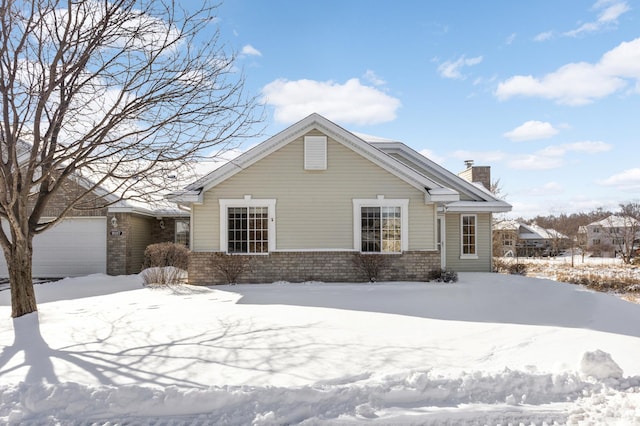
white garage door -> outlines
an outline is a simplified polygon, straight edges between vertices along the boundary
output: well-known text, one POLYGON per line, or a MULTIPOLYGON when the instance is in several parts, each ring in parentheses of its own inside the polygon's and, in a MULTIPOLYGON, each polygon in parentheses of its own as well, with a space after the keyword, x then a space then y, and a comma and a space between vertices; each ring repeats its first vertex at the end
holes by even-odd
MULTIPOLYGON (((34 238, 33 269, 33 278, 49 278, 80 276, 95 273, 106 273, 106 217, 86 217, 84 218, 71 218, 65 219, 54 227, 34 238)), ((0 275, 4 277, 8 276, 4 255, 0 258, 0 275)))

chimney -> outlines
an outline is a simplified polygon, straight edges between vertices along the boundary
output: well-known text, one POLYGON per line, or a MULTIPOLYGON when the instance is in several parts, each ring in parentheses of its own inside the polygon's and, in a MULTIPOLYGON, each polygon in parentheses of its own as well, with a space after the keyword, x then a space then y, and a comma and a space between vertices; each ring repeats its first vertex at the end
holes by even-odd
POLYGON ((490 190, 491 186, 490 166, 474 166, 474 160, 465 160, 464 162, 466 169, 458 174, 458 176, 470 182, 475 183, 479 183, 483 185, 487 190, 490 190))

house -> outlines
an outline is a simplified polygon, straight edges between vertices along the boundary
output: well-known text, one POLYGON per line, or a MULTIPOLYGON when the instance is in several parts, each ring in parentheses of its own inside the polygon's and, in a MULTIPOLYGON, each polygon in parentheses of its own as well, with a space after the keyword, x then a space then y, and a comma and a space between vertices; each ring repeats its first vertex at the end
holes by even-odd
POLYGON ((581 237, 586 244, 586 248, 596 256, 611 257, 615 257, 617 253, 624 252, 622 253, 631 252, 631 249, 640 247, 640 222, 631 217, 616 215, 611 215, 603 219, 589 224, 580 228, 581 237))
POLYGON ((570 238, 554 229, 546 229, 541 227, 534 223, 530 224, 523 223, 515 220, 504 220, 494 224, 493 232, 494 244, 494 254, 497 256, 552 256, 569 247, 570 247, 570 238))
MULTIPOLYGON (((173 241, 187 244, 189 240, 189 213, 179 209, 175 204, 162 200, 154 202, 136 202, 129 200, 120 200, 99 189, 84 196, 88 204, 93 203, 94 209, 89 205, 74 209, 65 219, 47 231, 34 237, 33 246, 33 278, 58 278, 80 276, 95 273, 106 273, 112 275, 130 274, 140 272, 144 257, 144 251, 147 245, 158 242, 173 241)), ((56 194, 44 213, 43 220, 57 217, 63 209, 92 186, 85 180, 77 177, 66 181, 62 191, 56 194)), ((8 278, 8 270, 4 256, 0 256, 0 278, 8 278)))
POLYGON ((471 162, 460 178, 400 142, 355 135, 318 114, 313 113, 168 198, 190 210, 192 254, 188 281, 193 284, 224 283, 215 265, 221 254, 245 255, 250 261, 250 266, 241 277, 241 282, 306 281, 362 281, 353 264, 354 256, 376 254, 388 255, 389 263, 379 279, 390 280, 427 280, 430 271, 441 268, 450 268, 457 271, 492 271, 492 213, 510 211, 510 205, 498 199, 488 190, 490 179, 488 167, 475 168, 471 162))

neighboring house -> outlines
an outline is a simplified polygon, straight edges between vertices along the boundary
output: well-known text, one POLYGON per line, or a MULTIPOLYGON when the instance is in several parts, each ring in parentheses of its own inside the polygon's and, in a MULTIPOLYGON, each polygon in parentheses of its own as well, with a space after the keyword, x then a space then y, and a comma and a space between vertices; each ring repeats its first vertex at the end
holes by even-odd
POLYGON ((634 248, 640 247, 640 223, 635 218, 616 215, 612 215, 599 221, 594 222, 580 228, 581 237, 586 243, 587 250, 597 256, 610 257, 614 257, 621 251, 626 252, 627 248, 631 248, 632 243, 634 248))
POLYGON ((528 224, 512 220, 505 220, 494 224, 493 232, 493 236, 495 243, 495 255, 500 256, 554 256, 566 248, 570 247, 570 238, 567 236, 553 229, 546 229, 534 224, 528 224))
MULTIPOLYGON (((140 272, 145 248, 152 243, 170 241, 189 243, 189 213, 176 208, 176 204, 163 201, 156 203, 144 203, 128 201, 118 201, 112 196, 101 194, 97 191, 82 198, 89 200, 94 199, 99 200, 95 206, 113 202, 109 207, 95 208, 90 207, 74 209, 66 218, 52 228, 34 237, 33 248, 33 278, 59 278, 85 275, 95 273, 107 273, 111 275, 130 274, 140 272)), ((63 188, 49 204, 43 216, 44 220, 58 216, 60 211, 89 187, 83 179, 68 180, 63 188)), ((4 256, 0 256, 0 277, 9 277, 4 256)))
POLYGON ((468 166, 464 179, 448 171, 400 142, 358 136, 317 114, 312 114, 190 185, 185 190, 168 198, 191 210, 191 263, 189 269, 189 282, 193 284, 224 283, 214 264, 222 254, 246 255, 251 265, 240 278, 240 282, 307 281, 362 281, 352 260, 358 255, 387 254, 390 264, 378 279, 387 280, 427 280, 430 271, 444 267, 459 271, 492 271, 492 213, 510 211, 511 206, 489 192, 489 168, 468 166))

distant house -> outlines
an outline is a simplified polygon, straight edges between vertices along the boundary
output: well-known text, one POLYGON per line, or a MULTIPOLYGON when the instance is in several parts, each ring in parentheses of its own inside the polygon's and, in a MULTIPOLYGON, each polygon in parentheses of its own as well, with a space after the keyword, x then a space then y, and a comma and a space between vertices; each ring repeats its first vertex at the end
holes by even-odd
POLYGON ((621 252, 627 252, 628 249, 640 247, 640 222, 631 217, 616 215, 612 215, 599 221, 594 222, 580 228, 581 237, 585 243, 588 250, 595 256, 614 257, 621 252))
POLYGON ((497 256, 525 256, 523 257, 553 256, 558 254, 562 250, 570 246, 570 238, 554 229, 546 229, 534 224, 528 224, 512 220, 506 220, 495 223, 493 228, 494 240, 494 254, 497 256))
POLYGON ((239 156, 234 160, 186 187, 184 191, 171 195, 170 199, 190 209, 192 258, 189 270, 189 281, 194 284, 209 284, 225 282, 213 265, 220 255, 242 255, 251 260, 251 266, 241 278, 241 282, 304 281, 357 281, 361 279, 354 267, 353 257, 375 254, 388 256, 389 265, 380 278, 387 280, 426 280, 431 270, 447 267, 459 271, 492 271, 492 213, 509 211, 512 207, 489 192, 489 168, 469 165, 461 177, 448 171, 400 142, 356 135, 317 114, 312 114, 239 156))

